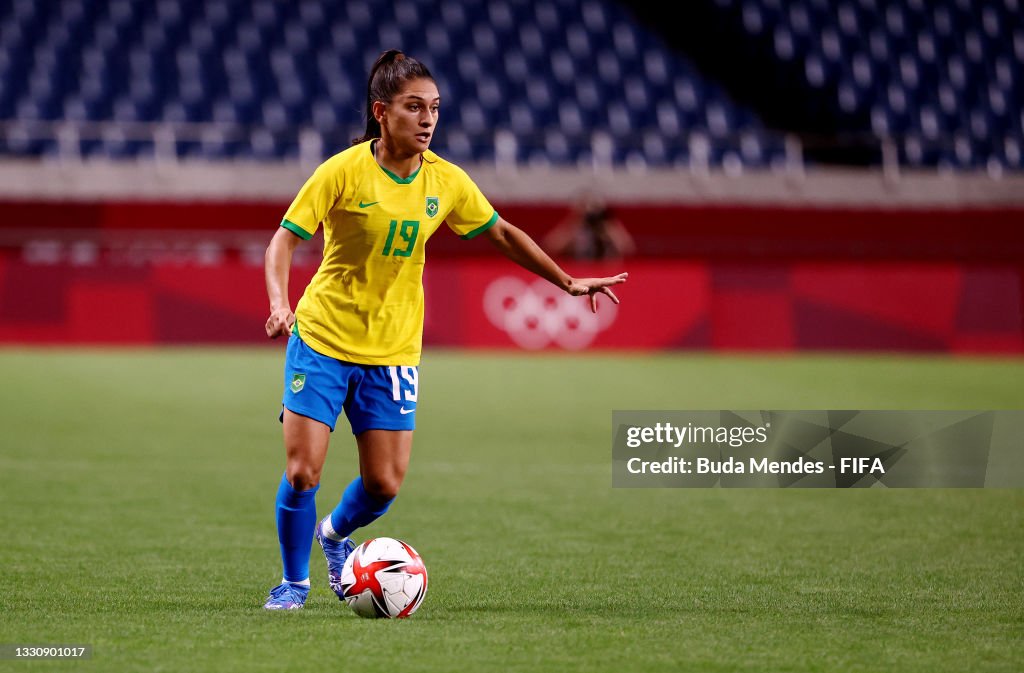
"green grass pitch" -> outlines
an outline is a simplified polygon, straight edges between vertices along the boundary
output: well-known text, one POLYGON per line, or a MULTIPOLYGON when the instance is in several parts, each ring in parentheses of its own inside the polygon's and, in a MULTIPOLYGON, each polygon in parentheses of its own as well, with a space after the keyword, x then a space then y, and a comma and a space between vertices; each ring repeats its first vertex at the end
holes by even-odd
MULTIPOLYGON (((283 351, 277 349, 65 350, 0 350, 3 375, 0 481, 2 512, 0 644, 93 644, 91 661, 0 662, 2 670, 189 671, 802 671, 1024 671, 1024 492, 1017 490, 613 490, 610 486, 610 412, 614 409, 975 409, 1024 407, 1024 360, 927 358, 922 357, 528 356, 428 352, 421 370, 421 402, 412 465, 402 493, 387 516, 356 536, 403 537, 421 552, 430 573, 430 591, 420 611, 410 620, 390 622, 357 619, 328 589, 323 559, 314 546, 312 594, 304 612, 263 613, 260 604, 280 573, 272 503, 284 462, 277 419, 283 351)), ((318 499, 319 511, 332 507, 357 465, 352 437, 342 424, 334 439, 318 499)))

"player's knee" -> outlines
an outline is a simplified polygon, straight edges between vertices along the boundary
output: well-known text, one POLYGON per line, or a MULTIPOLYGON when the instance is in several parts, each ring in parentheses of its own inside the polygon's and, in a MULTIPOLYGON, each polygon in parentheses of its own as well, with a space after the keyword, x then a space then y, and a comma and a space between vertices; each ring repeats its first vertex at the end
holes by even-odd
POLYGON ((303 465, 295 465, 289 464, 286 472, 288 480, 294 490, 299 491, 304 491, 312 488, 318 485, 320 480, 320 474, 309 466, 303 465))
POLYGON ((368 477, 364 475, 363 480, 363 485, 367 493, 373 498, 381 502, 386 502, 395 498, 399 491, 402 480, 400 475, 373 475, 368 477))

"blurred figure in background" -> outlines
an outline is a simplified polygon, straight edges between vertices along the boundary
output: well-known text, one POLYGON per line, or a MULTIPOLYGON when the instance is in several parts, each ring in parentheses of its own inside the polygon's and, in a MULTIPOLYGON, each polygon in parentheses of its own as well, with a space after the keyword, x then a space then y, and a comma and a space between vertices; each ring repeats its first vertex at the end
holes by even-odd
POLYGON ((554 254, 582 260, 615 260, 634 253, 637 248, 634 240, 606 203, 592 192, 588 191, 583 193, 573 213, 548 233, 544 240, 544 247, 554 254))

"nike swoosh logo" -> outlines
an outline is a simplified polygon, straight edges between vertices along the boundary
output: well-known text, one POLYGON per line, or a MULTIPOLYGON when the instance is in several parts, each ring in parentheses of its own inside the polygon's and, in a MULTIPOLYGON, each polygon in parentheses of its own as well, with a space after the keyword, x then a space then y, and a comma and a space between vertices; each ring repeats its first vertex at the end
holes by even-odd
POLYGON ((366 203, 360 201, 358 205, 359 208, 364 208, 375 205, 379 203, 379 201, 370 202, 366 203))
POLYGON ((407 414, 415 412, 415 408, 411 409, 407 409, 403 406, 400 410, 400 413, 404 415, 407 414))

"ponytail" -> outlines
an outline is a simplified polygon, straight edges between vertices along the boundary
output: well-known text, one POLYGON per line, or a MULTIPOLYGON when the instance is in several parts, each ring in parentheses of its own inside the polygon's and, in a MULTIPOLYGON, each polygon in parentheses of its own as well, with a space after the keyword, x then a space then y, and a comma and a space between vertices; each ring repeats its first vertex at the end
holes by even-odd
POLYGON ((373 103, 378 100, 387 103, 400 92, 404 84, 411 80, 424 78, 433 81, 435 80, 427 67, 415 59, 407 56, 399 50, 392 49, 384 52, 379 56, 370 71, 367 84, 366 107, 366 130, 363 136, 352 140, 353 145, 381 137, 381 128, 373 113, 373 103))

